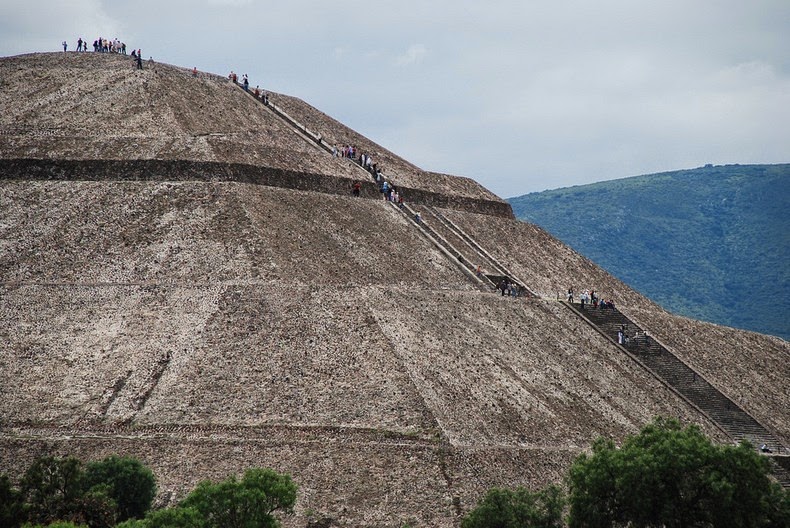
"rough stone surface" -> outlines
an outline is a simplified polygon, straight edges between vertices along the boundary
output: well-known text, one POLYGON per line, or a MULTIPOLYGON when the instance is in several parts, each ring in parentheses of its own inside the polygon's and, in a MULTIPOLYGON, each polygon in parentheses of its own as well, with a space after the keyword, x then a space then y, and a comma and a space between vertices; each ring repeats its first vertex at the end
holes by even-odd
MULTIPOLYGON (((159 479, 159 504, 173 503, 203 478, 219 479, 258 464, 291 473, 300 487, 296 513, 285 526, 305 526, 311 513, 332 518, 335 526, 454 526, 491 485, 536 487, 561 480, 571 461, 601 435, 621 441, 658 414, 697 424, 716 441, 730 441, 717 427, 555 300, 566 289, 596 288, 778 435, 790 436, 787 407, 788 347, 786 341, 672 316, 538 228, 501 215, 472 213, 453 204, 498 203, 466 180, 444 175, 425 180, 424 192, 451 196, 442 211, 540 297, 512 299, 484 290, 418 230, 407 217, 367 188, 360 199, 329 189, 357 177, 358 169, 328 157, 272 116, 254 117, 260 105, 225 80, 161 65, 136 73, 125 58, 87 54, 53 54, 0 59, 3 107, 0 146, 0 240, 0 470, 17 477, 37 455, 55 454, 94 459, 113 453, 135 455, 152 467, 159 479), (91 74, 117 99, 72 95, 91 74), (232 131, 231 122, 253 130, 215 141, 191 135, 195 129, 232 131), (119 124, 110 135, 89 133, 103 119, 119 124), (31 80, 41 97, 27 99, 19 79, 31 80), (62 135, 37 135, 27 132, 40 126, 62 135), (53 100, 72 111, 53 114, 53 100), (130 113, 115 104, 132 97, 130 113)), ((299 100, 283 98, 292 112, 328 137, 345 140, 350 132, 299 100)), ((386 152, 368 141, 372 152, 386 152)))
POLYGON ((275 94, 270 97, 272 102, 284 110, 297 121, 305 126, 312 133, 318 133, 326 143, 341 149, 345 146, 350 145, 370 156, 383 171, 386 177, 399 187, 403 187, 431 192, 450 197, 462 197, 495 202, 503 202, 500 198, 472 179, 425 171, 375 143, 297 98, 280 94, 275 94))
MULTIPOLYGON (((344 179, 348 182, 340 187, 348 190, 356 179, 373 183, 369 174, 349 160, 332 157, 302 132, 223 77, 201 73, 195 78, 187 70, 164 64, 146 64, 144 70, 135 70, 130 59, 121 55, 85 53, 49 53, 6 58, 0 61, 0 143, 0 158, 94 160, 184 160, 247 165, 304 174, 321 175, 331 180, 344 179)), ((472 180, 422 171, 298 99, 273 93, 270 100, 311 130, 323 131, 328 140, 351 143, 375 157, 384 168, 387 178, 403 189, 410 200, 482 211, 513 216, 508 204, 472 180)))
POLYGON ((790 345, 780 338, 735 329, 670 314, 533 224, 501 220, 488 215, 466 214, 446 209, 445 214, 478 240, 489 240, 496 249, 493 253, 533 290, 545 298, 556 298, 571 288, 578 292, 584 289, 595 289, 605 298, 612 298, 619 308, 641 325, 685 362, 703 375, 706 379, 766 426, 772 429, 787 441, 790 436, 790 417, 784 404, 790 397, 790 345))

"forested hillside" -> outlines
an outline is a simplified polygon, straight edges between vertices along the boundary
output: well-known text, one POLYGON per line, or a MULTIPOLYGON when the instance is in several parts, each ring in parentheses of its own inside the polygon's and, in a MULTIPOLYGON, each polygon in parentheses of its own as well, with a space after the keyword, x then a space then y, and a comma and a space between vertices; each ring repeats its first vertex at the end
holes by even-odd
POLYGON ((714 166, 634 177, 525 195, 509 199, 516 217, 539 225, 616 276, 673 312, 717 323, 790 338, 790 310, 785 294, 790 278, 790 164, 714 166))

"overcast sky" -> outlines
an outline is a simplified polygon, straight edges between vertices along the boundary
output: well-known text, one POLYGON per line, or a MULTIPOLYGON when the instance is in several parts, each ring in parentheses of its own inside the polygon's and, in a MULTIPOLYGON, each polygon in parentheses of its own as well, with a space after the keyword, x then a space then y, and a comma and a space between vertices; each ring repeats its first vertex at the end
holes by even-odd
POLYGON ((790 162, 790 0, 517 0, 499 1, 435 0, 429 1, 169 0, 0 0, 0 56, 58 50, 64 38, 74 50, 77 38, 115 37, 159 61, 225 75, 231 70, 249 74, 251 84, 298 97, 424 169, 471 177, 502 197, 641 174, 713 164, 790 162))

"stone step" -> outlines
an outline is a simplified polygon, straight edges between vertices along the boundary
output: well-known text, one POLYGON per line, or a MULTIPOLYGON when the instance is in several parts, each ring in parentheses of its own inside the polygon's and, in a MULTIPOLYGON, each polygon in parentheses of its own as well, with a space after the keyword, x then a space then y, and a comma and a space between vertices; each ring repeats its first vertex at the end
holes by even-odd
POLYGON ((736 441, 747 440, 755 444, 755 449, 765 443, 773 452, 782 453, 786 450, 778 439, 750 415, 708 382, 698 373, 654 339, 647 337, 643 339, 634 336, 647 336, 644 330, 617 309, 604 309, 587 306, 582 309, 580 304, 564 302, 564 304, 586 319, 600 332, 616 342, 619 330, 625 326, 628 342, 622 345, 623 349, 636 358, 649 370, 704 413, 736 441))
POLYGON ((474 250, 477 256, 493 265, 494 274, 489 269, 487 274, 492 282, 496 284, 502 279, 506 279, 510 282, 517 285, 520 292, 519 297, 538 297, 524 282, 519 280, 510 270, 485 249, 472 237, 451 220, 444 215, 435 208, 431 208, 434 215, 438 218, 470 247, 474 250))
POLYGON ((424 207, 430 217, 431 226, 452 242, 457 249, 465 254, 475 270, 479 264, 487 275, 507 275, 504 271, 500 269, 497 263, 486 254, 480 251, 480 246, 468 237, 463 235, 456 230, 436 208, 432 207, 424 207))

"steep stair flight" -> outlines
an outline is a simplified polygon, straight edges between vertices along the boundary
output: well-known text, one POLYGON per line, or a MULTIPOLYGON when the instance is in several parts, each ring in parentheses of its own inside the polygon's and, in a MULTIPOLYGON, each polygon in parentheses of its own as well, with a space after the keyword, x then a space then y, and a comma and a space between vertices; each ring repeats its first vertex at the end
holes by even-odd
POLYGON ((746 440, 756 447, 765 446, 774 453, 783 453, 785 449, 780 440, 749 414, 651 336, 642 328, 624 314, 615 308, 604 309, 588 306, 581 310, 578 305, 562 301, 567 306, 606 336, 619 345, 660 379, 700 410, 736 441, 746 440), (619 332, 624 332, 624 337, 620 344, 619 332))

